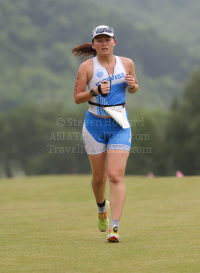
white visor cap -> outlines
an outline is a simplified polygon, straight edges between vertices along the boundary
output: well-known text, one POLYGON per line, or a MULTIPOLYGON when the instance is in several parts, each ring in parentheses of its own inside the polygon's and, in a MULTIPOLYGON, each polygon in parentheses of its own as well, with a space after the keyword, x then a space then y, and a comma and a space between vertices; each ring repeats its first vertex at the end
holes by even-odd
POLYGON ((101 25, 97 27, 93 30, 92 35, 92 41, 96 36, 104 34, 105 35, 107 35, 111 37, 114 37, 114 29, 108 26, 105 25, 101 25))

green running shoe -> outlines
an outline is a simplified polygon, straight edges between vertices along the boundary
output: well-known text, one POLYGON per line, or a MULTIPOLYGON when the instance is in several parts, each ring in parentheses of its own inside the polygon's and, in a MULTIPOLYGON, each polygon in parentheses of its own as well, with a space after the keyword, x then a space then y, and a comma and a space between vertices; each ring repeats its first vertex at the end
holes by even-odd
POLYGON ((108 229, 109 225, 108 211, 110 206, 109 203, 110 202, 106 200, 106 211, 102 213, 98 213, 98 227, 101 232, 105 232, 108 229))
POLYGON ((109 242, 120 242, 120 232, 118 227, 116 226, 112 226, 109 230, 108 236, 107 239, 109 242))

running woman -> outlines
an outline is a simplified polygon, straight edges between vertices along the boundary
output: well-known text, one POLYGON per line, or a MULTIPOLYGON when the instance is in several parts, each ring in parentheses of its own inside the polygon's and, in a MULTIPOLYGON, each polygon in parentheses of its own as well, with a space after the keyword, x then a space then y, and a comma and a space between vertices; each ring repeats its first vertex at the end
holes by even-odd
POLYGON ((135 72, 135 67, 133 61, 128 58, 116 56, 113 53, 116 42, 113 28, 105 25, 100 25, 93 30, 92 35, 92 43, 88 43, 76 46, 71 52, 76 56, 81 56, 85 61, 79 66, 74 89, 74 100, 76 104, 89 103, 89 109, 86 114, 82 131, 83 140, 90 163, 92 171, 92 178, 91 182, 98 209, 98 227, 100 231, 104 232, 109 229, 107 240, 111 242, 120 242, 120 220, 125 202, 126 192, 124 177, 127 161, 131 146, 131 131, 130 124, 124 128, 113 119, 106 111, 109 108, 116 113, 116 109, 124 111, 127 119, 128 115, 125 109, 126 99, 126 90, 133 95, 138 89, 138 83, 135 72), (110 188, 110 203, 105 199, 106 181, 108 177, 110 188), (108 210, 111 206, 112 221, 109 228, 108 210), (85 90, 88 84, 88 91, 85 90), (87 58, 92 56, 94 58, 87 58))

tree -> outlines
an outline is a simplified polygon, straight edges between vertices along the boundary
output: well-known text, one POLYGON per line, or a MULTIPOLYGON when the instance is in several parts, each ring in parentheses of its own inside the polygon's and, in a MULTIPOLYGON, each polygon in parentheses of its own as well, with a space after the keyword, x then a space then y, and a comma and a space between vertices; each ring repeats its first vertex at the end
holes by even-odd
POLYGON ((169 157, 168 164, 171 165, 174 170, 180 169, 184 174, 191 175, 200 175, 200 69, 194 72, 186 86, 184 93, 183 99, 178 102, 180 103, 173 103, 173 108, 170 113, 168 119, 168 124, 166 128, 166 142, 168 146, 168 151, 169 157))
POLYGON ((4 163, 6 175, 11 177, 12 173, 11 163, 14 161, 19 162, 26 174, 30 175, 39 174, 77 173, 86 173, 90 170, 88 160, 85 160, 87 156, 84 150, 81 137, 81 129, 83 122, 77 114, 68 112, 65 106, 60 104, 55 104, 41 108, 34 106, 24 106, 12 111, 0 114, 0 127, 1 131, 0 142, 0 159, 4 163))

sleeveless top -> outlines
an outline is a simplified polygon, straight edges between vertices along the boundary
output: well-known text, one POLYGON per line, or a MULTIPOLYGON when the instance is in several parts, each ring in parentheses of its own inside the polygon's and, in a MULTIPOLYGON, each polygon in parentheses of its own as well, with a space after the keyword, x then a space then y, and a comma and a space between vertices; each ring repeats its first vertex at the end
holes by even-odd
MULTIPOLYGON (((105 80, 109 82, 110 84, 110 91, 106 97, 102 97, 100 94, 95 97, 91 98, 90 101, 96 103, 104 105, 113 105, 123 103, 126 101, 126 89, 127 85, 125 80, 124 79, 126 75, 126 71, 119 56, 115 56, 116 62, 116 66, 115 64, 113 75, 109 76, 107 69, 100 64, 96 55, 93 59, 93 74, 91 79, 88 85, 89 90, 93 89, 94 88, 99 85, 101 81, 105 80)), ((89 105, 89 112, 101 116, 109 116, 103 109, 102 107, 93 105, 89 105)))

